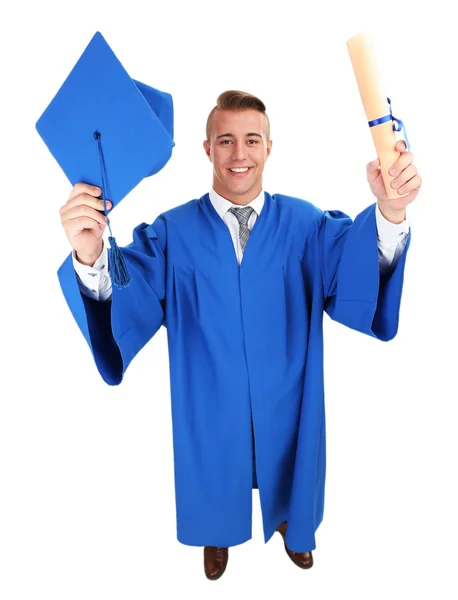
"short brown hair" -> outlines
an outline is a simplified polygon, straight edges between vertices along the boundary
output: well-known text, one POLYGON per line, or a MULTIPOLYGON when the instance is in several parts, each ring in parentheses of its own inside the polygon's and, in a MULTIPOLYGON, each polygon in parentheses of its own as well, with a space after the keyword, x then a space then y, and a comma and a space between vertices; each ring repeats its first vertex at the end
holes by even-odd
POLYGON ((255 109, 265 115, 267 126, 266 132, 268 141, 270 138, 270 123, 266 111, 266 106, 260 99, 253 95, 239 90, 229 90, 220 94, 217 99, 216 105, 212 110, 207 118, 206 131, 207 141, 210 137, 210 127, 211 119, 216 110, 220 109, 227 110, 238 110, 255 109))

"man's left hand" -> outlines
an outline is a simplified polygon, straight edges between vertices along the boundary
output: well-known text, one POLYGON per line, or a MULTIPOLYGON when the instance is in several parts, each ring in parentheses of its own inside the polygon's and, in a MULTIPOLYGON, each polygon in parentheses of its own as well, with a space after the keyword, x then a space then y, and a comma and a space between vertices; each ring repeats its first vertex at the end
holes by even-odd
POLYGON ((395 177, 391 182, 391 187, 399 192, 399 198, 389 199, 387 196, 385 187, 381 173, 379 158, 371 162, 367 165, 367 179, 372 192, 376 197, 380 211, 386 219, 394 223, 401 223, 406 217, 406 207, 416 199, 422 185, 422 181, 416 167, 413 163, 413 153, 406 151, 406 145, 403 140, 399 140, 396 144, 395 149, 401 153, 395 163, 390 167, 389 174, 395 177))

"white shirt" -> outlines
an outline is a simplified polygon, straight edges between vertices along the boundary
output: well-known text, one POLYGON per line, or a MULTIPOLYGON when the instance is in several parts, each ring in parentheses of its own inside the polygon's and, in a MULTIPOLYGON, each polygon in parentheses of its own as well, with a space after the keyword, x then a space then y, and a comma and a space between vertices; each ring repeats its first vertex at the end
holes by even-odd
MULTIPOLYGON (((379 267, 382 272, 394 267, 406 244, 410 227, 408 219, 399 224, 393 224, 384 218, 377 205, 376 210, 376 220, 378 240, 379 260, 379 267)), ((84 265, 77 260, 73 250, 73 263, 77 276, 80 291, 86 295, 96 300, 105 301, 110 299, 112 291, 112 286, 108 270, 108 254, 106 244, 105 244, 101 255, 92 267, 84 265)), ((232 238, 239 266, 243 257, 239 236, 239 223, 235 215, 227 211, 232 207, 237 206, 219 195, 212 188, 209 194, 211 203, 218 214, 228 227, 232 238)), ((248 221, 248 227, 251 231, 264 206, 264 190, 251 202, 245 206, 250 207, 254 209, 248 221)))

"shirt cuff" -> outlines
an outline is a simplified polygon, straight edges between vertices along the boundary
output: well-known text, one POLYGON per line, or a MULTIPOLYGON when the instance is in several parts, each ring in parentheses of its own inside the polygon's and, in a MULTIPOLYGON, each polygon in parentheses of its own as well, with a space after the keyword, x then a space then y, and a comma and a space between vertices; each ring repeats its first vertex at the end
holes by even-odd
POLYGON ((385 246, 395 246, 406 238, 410 230, 410 224, 407 218, 402 223, 396 224, 389 221, 384 217, 379 208, 378 203, 376 206, 376 219, 378 238, 379 242, 385 246))
POLYGON ((84 294, 96 300, 107 300, 111 295, 111 281, 109 277, 108 266, 108 253, 104 243, 103 251, 92 267, 83 264, 78 261, 76 257, 76 251, 72 251, 73 266, 76 274, 80 291, 84 294))

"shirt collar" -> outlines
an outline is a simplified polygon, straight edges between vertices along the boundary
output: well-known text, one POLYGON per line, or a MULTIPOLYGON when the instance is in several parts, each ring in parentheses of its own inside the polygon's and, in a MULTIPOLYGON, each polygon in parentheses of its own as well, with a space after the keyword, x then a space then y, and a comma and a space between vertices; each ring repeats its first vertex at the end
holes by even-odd
MULTIPOLYGON (((233 203, 224 198, 214 191, 213 186, 210 191, 209 196, 213 206, 223 221, 226 214, 229 209, 235 206, 240 206, 233 203)), ((264 190, 261 190, 260 194, 253 200, 248 204, 243 206, 250 207, 254 209, 258 216, 259 216, 262 210, 264 203, 265 197, 264 190)))

